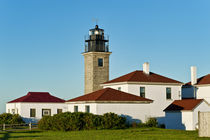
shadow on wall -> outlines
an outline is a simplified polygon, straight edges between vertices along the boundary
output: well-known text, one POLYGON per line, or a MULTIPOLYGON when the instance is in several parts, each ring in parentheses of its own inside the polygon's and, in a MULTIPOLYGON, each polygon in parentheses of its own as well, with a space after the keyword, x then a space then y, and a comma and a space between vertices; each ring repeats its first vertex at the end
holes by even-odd
POLYGON ((185 124, 182 123, 182 112, 178 112, 178 111, 176 112, 166 112, 165 121, 166 129, 177 129, 186 130, 186 128, 185 124))
POLYGON ((129 123, 134 123, 132 122, 141 123, 143 122, 141 120, 132 118, 131 116, 122 114, 121 116, 126 118, 126 121, 129 123))
POLYGON ((163 117, 154 117, 157 119, 158 125, 165 124, 165 116, 163 117))
POLYGON ((39 119, 31 118, 22 118, 25 122, 26 123, 38 123, 39 119))

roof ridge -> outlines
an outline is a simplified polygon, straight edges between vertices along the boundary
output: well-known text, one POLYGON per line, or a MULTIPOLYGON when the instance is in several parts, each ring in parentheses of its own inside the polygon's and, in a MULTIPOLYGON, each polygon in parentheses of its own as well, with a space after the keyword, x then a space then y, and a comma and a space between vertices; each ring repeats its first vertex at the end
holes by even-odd
POLYGON ((91 93, 74 98, 66 101, 67 102, 84 101, 141 101, 152 102, 153 100, 147 98, 143 98, 136 95, 134 95, 130 93, 125 92, 117 90, 118 89, 109 88, 105 88, 100 90, 99 90, 91 93))
MULTIPOLYGON (((58 97, 52 95, 48 92, 45 92, 45 94, 32 94, 29 92, 27 92, 29 93, 24 96, 18 98, 7 103, 22 102, 65 102, 65 100, 58 97)), ((38 93, 40 93, 39 91, 38 93)))
POLYGON ((132 79, 134 75, 137 75, 135 74, 139 71, 137 70, 135 71, 134 71, 130 73, 131 75, 129 79, 128 80, 128 81, 132 79), (134 74, 131 74, 132 73, 134 74))
POLYGON ((110 89, 112 88, 107 87, 109 88, 104 88, 100 90, 104 92, 100 93, 100 97, 99 95, 96 99, 100 99, 104 94, 105 93, 110 89))

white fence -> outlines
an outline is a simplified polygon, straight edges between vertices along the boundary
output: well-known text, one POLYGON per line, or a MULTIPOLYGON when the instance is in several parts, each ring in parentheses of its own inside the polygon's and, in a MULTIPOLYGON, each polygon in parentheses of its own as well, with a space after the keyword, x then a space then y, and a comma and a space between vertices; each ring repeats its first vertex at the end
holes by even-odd
POLYGON ((18 130, 31 130, 37 128, 38 124, 36 123, 25 123, 23 124, 0 124, 0 131, 10 131, 13 130, 11 131, 15 130, 13 131, 18 130))

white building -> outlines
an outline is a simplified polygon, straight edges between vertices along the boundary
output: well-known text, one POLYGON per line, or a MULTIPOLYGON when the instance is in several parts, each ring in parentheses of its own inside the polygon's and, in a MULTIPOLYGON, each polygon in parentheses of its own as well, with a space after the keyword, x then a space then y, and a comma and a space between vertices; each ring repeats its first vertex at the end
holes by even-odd
POLYGON ((186 83, 183 87, 182 89, 183 89, 182 97, 184 98, 188 98, 205 99, 209 104, 210 102, 210 74, 204 76, 197 79, 196 67, 191 67, 191 82, 186 83))
POLYGON ((209 107, 210 99, 210 75, 207 75, 197 79, 197 71, 196 67, 192 66, 191 69, 191 82, 186 83, 182 88, 182 100, 179 100, 175 101, 165 109, 166 115, 165 122, 166 128, 171 129, 178 129, 191 130, 195 130, 197 126, 198 120, 198 111, 203 112, 210 111, 210 105, 209 107))
POLYGON ((149 71, 149 63, 144 63, 143 66, 143 71, 135 71, 122 76, 107 82, 101 85, 105 88, 109 87, 115 89, 119 90, 138 96, 144 97, 153 100, 153 103, 149 104, 151 112, 146 115, 152 117, 157 117, 159 123, 162 124, 164 123, 165 112, 163 110, 170 104, 175 100, 180 100, 181 98, 182 87, 183 83, 154 73, 149 71))
POLYGON ((150 116, 151 112, 151 108, 150 104, 154 101, 142 97, 127 93, 117 90, 110 88, 105 88, 82 96, 69 100, 66 102, 68 105, 68 111, 73 112, 87 112, 95 114, 102 115, 105 113, 112 112, 122 116, 126 117, 128 121, 145 122, 150 116))
POLYGON ((18 114, 23 118, 25 122, 35 122, 40 119, 43 117, 41 116, 46 116, 53 115, 59 113, 68 111, 67 110, 67 105, 65 104, 65 100, 61 99, 51 95, 47 92, 29 92, 28 94, 24 96, 17 99, 11 101, 6 104, 6 111, 7 113, 18 114))
POLYGON ((203 99, 184 99, 182 100, 177 100, 175 101, 164 110, 166 114, 165 117, 165 123, 166 129, 174 129, 191 130, 196 130, 198 127, 198 113, 199 111, 202 112, 210 111, 210 108, 208 103, 203 99))

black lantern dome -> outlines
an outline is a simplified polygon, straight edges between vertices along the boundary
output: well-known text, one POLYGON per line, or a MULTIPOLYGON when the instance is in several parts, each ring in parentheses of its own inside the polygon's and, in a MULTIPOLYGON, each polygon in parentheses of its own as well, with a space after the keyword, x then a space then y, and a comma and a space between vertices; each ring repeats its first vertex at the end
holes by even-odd
POLYGON ((109 51, 108 47, 109 49, 108 41, 109 43, 108 37, 109 36, 105 37, 104 32, 104 30, 99 28, 97 24, 94 29, 90 29, 89 31, 89 35, 88 36, 85 40, 85 52, 109 52, 109 51))

